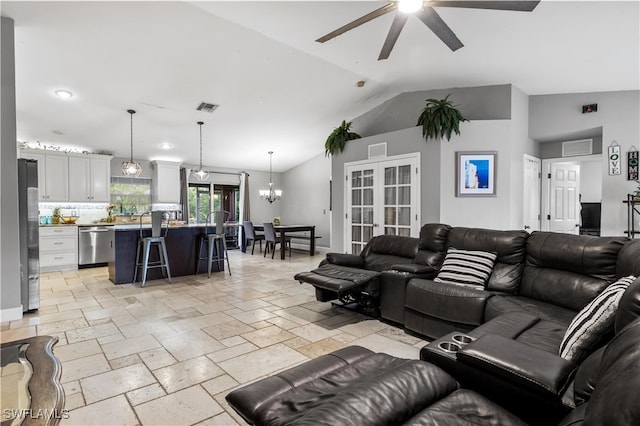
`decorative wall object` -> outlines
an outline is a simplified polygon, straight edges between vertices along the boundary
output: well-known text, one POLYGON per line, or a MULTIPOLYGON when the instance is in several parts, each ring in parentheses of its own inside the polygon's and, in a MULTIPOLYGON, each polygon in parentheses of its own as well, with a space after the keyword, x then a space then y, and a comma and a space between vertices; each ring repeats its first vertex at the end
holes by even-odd
POLYGON ((637 181, 639 176, 639 152, 636 148, 632 146, 630 150, 627 154, 627 180, 632 180, 637 181))
POLYGON ((620 146, 614 140, 608 148, 609 175, 621 175, 620 152, 620 146))
POLYGON ((496 196, 497 152, 493 151, 481 151, 479 152, 456 152, 456 197, 492 196, 496 196))

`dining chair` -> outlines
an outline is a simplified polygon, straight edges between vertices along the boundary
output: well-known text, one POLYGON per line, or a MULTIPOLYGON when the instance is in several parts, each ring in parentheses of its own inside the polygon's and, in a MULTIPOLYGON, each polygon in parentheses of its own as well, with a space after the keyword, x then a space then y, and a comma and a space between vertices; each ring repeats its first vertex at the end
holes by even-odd
POLYGON ((251 221, 243 221, 243 225, 245 245, 245 252, 250 241, 252 243, 252 247, 251 254, 254 255, 255 242, 257 241, 259 242, 260 252, 262 252, 262 241, 266 239, 264 234, 256 234, 254 227, 251 221))
MULTIPOLYGON (((280 238, 277 238, 274 226, 271 222, 263 223, 265 240, 265 250, 263 256, 266 257, 266 255, 271 248, 272 258, 273 260, 275 252, 276 245, 280 243, 280 238)), ((291 257, 291 238, 286 236, 285 240, 285 244, 288 245, 289 257, 291 257)), ((281 247, 281 251, 285 248, 281 247)))
POLYGON ((161 268, 163 277, 167 277, 171 284, 171 277, 165 239, 168 232, 169 222, 168 213, 161 211, 154 211, 152 212, 146 212, 140 215, 140 222, 139 235, 136 256, 136 264, 134 270, 133 282, 137 281, 138 268, 142 269, 142 279, 141 286, 144 287, 146 282, 147 273, 150 268, 161 268), (151 236, 144 236, 144 217, 151 215, 151 236), (159 259, 158 261, 149 261, 151 247, 157 247, 159 259))
POLYGON ((213 262, 217 263, 219 272, 224 268, 224 262, 226 259, 229 275, 231 275, 230 265, 229 260, 226 241, 226 237, 224 225, 228 220, 230 213, 227 211, 211 211, 207 216, 206 224, 215 223, 215 233, 207 233, 205 228, 205 232, 201 237, 198 252, 196 271, 198 270, 199 262, 203 260, 208 260, 207 264, 208 276, 211 277, 211 266, 213 262), (207 244, 207 256, 202 256, 202 248, 205 240, 207 244))

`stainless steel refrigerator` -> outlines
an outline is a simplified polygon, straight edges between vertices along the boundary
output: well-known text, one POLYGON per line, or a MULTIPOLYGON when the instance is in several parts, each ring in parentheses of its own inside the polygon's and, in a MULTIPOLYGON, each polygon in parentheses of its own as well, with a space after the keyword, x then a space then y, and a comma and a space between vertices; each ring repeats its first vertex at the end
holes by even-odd
POLYGON ((38 169, 36 160, 24 159, 18 159, 18 202, 20 261, 21 293, 21 301, 24 312, 31 312, 37 310, 40 304, 39 255, 39 223, 38 192, 38 169))

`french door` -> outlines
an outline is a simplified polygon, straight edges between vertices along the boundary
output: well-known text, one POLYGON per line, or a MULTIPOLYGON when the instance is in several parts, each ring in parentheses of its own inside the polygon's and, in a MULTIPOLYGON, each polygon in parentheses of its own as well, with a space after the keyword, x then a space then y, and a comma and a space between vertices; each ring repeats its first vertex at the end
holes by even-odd
POLYGON ((372 237, 383 234, 417 237, 420 229, 419 196, 419 153, 382 161, 349 163, 345 165, 345 192, 346 196, 345 223, 345 251, 358 255, 372 237))

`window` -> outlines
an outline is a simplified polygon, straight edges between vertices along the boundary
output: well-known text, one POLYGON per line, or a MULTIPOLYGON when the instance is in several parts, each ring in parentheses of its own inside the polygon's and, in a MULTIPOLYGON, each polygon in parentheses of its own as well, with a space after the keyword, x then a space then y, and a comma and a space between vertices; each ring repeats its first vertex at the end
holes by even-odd
POLYGON ((190 183, 188 190, 189 216, 189 223, 204 223, 207 221, 207 217, 211 209, 211 193, 209 184, 202 184, 190 183))
POLYGON ((111 177, 111 203, 115 205, 114 213, 119 214, 139 214, 151 210, 151 178, 122 177, 111 177))

